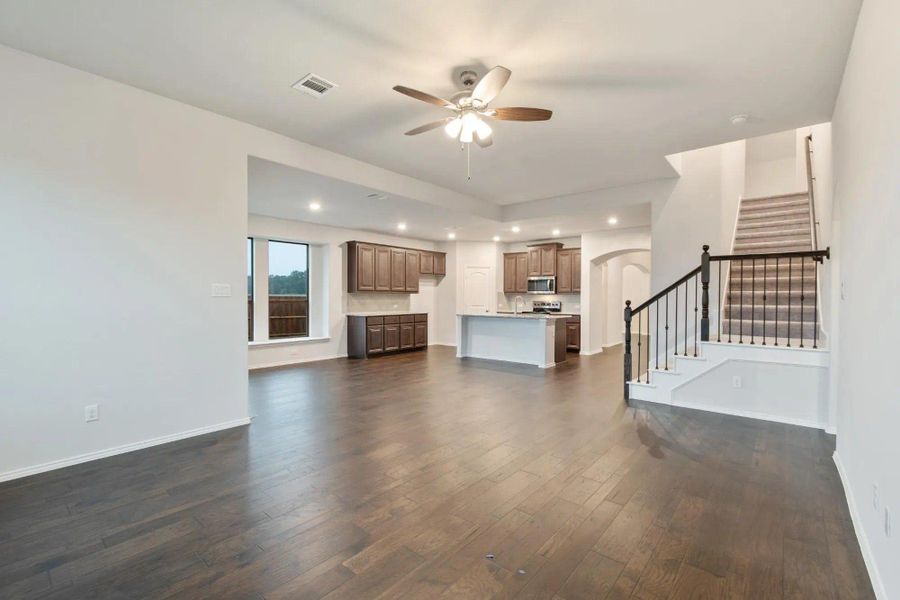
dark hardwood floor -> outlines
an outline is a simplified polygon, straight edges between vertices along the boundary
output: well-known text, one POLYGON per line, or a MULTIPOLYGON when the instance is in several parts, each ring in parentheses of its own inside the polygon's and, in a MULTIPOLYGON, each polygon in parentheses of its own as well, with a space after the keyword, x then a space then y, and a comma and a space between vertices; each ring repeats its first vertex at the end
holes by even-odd
POLYGON ((571 356, 568 364, 546 371, 472 360, 458 361, 450 348, 434 347, 424 352, 367 360, 336 360, 254 373, 249 377, 253 425, 115 457, 0 485, 0 598, 167 598, 368 599, 501 598, 567 600, 615 598, 852 599, 873 597, 832 459, 833 438, 815 430, 655 405, 627 407, 621 399, 621 353, 614 351, 590 357, 571 356))

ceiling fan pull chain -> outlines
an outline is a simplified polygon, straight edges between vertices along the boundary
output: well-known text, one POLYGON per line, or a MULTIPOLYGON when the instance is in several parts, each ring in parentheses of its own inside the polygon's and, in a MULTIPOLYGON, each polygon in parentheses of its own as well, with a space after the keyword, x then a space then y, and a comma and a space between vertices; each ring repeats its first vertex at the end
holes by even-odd
POLYGON ((467 180, 468 182, 471 178, 470 165, 470 152, 471 144, 466 144, 467 166, 467 180))

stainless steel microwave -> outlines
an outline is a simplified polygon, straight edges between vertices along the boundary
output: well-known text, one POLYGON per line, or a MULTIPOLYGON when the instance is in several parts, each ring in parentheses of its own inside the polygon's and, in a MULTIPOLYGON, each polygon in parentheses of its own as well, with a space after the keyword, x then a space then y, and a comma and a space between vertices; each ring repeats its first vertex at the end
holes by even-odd
POLYGON ((527 285, 527 293, 532 294, 555 294, 555 286, 556 278, 552 276, 533 276, 528 278, 527 285))

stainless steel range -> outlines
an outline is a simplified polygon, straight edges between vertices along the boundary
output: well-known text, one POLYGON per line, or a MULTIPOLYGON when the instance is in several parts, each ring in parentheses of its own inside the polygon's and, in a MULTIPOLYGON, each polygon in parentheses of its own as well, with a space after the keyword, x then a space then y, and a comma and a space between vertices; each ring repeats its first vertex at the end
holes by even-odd
POLYGON ((561 301, 534 301, 532 304, 532 313, 561 313, 561 301))

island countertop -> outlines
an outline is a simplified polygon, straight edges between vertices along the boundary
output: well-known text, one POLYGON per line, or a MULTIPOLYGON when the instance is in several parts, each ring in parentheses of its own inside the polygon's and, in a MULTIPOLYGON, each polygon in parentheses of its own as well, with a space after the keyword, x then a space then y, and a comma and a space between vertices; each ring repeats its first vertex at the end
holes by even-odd
POLYGON ((500 313, 457 313, 457 317, 462 317, 503 318, 507 319, 512 318, 517 319, 540 320, 569 319, 569 315, 561 315, 542 313, 507 313, 504 312, 500 313))

